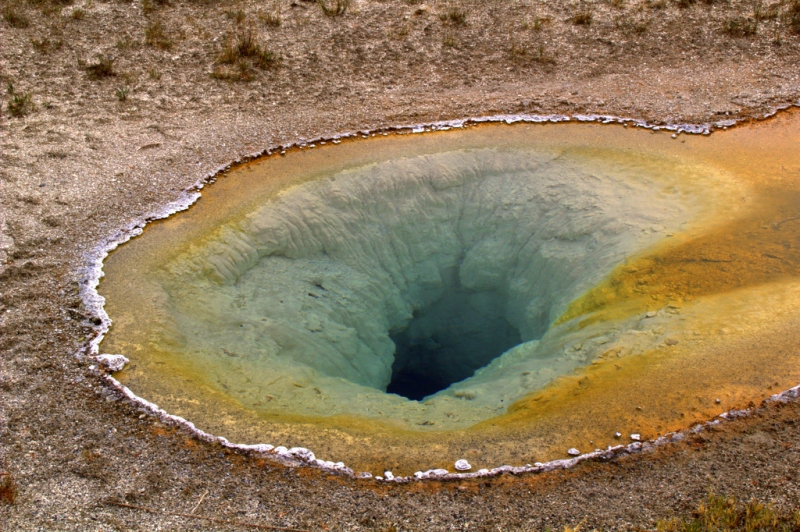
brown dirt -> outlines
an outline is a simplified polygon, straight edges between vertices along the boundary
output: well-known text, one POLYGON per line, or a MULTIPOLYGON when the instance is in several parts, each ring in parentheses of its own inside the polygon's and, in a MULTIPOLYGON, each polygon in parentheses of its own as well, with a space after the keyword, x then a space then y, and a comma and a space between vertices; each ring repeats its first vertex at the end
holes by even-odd
POLYGON ((19 95, 30 93, 36 108, 24 117, 13 116, 6 93, 0 137, 0 467, 16 481, 15 505, 0 504, 0 521, 7 530, 131 530, 238 529, 231 526, 104 505, 109 495, 130 504, 187 513, 203 498, 197 513, 223 519, 330 530, 515 530, 532 530, 578 523, 610 529, 652 528, 655 519, 694 508, 708 490, 773 501, 785 510, 800 505, 797 464, 800 459, 800 404, 771 407, 753 418, 654 453, 537 477, 503 478, 477 483, 378 487, 307 471, 299 472, 233 454, 163 426, 107 392, 73 354, 93 333, 92 319, 81 306, 77 291, 86 252, 116 229, 156 210, 206 173, 242 156, 280 143, 366 128, 502 113, 604 113, 661 122, 705 122, 732 117, 758 117, 774 107, 798 102, 800 37, 791 31, 788 1, 763 3, 755 35, 744 36, 754 21, 756 1, 705 2, 633 1, 575 4, 550 0, 480 1, 462 2, 463 23, 447 2, 353 0, 342 17, 327 17, 314 1, 281 1, 280 27, 267 24, 275 2, 90 2, 63 6, 55 0, 2 0, 0 76, 19 95), (280 66, 250 53, 243 67, 217 64, 227 36, 253 31, 261 48, 281 57, 280 66), (103 77, 97 54, 113 55, 112 75, 103 77), (575 24, 575 14, 589 8, 592 24, 575 24), (219 80, 242 74, 251 81, 219 80))

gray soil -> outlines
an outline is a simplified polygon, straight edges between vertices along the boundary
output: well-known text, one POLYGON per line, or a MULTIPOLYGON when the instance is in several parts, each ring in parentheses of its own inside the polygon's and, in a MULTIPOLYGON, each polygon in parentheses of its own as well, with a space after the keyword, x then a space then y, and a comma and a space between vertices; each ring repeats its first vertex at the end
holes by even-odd
POLYGON ((74 354, 95 332, 92 318, 77 293, 87 253, 117 229, 158 210, 205 174, 242 156, 282 143, 369 128, 507 113, 600 113, 664 123, 704 123, 730 118, 755 118, 800 98, 800 5, 793 18, 791 2, 698 2, 667 0, 569 3, 551 0, 465 1, 461 3, 352 0, 343 16, 327 16, 316 2, 297 0, 238 2, 104 2, 63 5, 46 0, 0 0, 0 77, 15 90, 3 96, 0 163, 0 459, 1 481, 17 483, 15 504, 0 503, 0 526, 5 530, 236 530, 244 526, 167 514, 192 513, 226 521, 320 530, 535 530, 585 522, 584 528, 652 529, 657 519, 690 511, 710 491, 770 501, 785 511, 800 506, 800 404, 772 405, 750 418, 650 453, 543 475, 457 483, 387 486, 344 479, 305 469, 291 469, 227 451, 162 424, 110 393, 74 354), (218 61, 227 38, 250 31, 272 56, 243 58, 233 67, 218 61), (112 75, 91 79, 99 53, 113 56, 112 75), (28 93, 35 107, 15 117, 14 98, 28 93), (106 504, 109 500, 154 509, 157 513, 106 504))

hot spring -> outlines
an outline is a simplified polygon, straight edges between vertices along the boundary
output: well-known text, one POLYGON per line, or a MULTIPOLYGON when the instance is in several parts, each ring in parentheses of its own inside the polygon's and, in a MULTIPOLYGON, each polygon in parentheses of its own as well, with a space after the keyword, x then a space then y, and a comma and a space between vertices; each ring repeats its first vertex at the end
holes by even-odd
POLYGON ((670 134, 594 124, 492 125, 418 135, 379 136, 295 151, 245 164, 228 171, 191 209, 154 224, 108 257, 99 289, 113 325, 101 345, 102 352, 125 354, 132 362, 115 376, 134 393, 212 433, 236 442, 308 447, 321 459, 342 461, 356 470, 405 474, 468 459, 474 469, 560 458, 570 446, 586 451, 618 443, 616 432, 654 438, 800 383, 798 339, 800 300, 800 119, 788 113, 772 121, 707 137, 670 134))

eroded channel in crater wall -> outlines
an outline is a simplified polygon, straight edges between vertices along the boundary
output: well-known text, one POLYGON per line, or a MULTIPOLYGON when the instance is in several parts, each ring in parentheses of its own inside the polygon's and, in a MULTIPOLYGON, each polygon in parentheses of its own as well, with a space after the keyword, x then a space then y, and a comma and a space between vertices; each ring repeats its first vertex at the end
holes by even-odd
MULTIPOLYGON (((101 349, 129 356, 133 363, 117 376, 137 394, 195 422, 202 429, 238 442, 309 446, 319 456, 362 468, 408 470, 447 464, 466 456, 479 467, 554 459, 570 446, 605 445, 617 430, 658 434, 721 407, 708 397, 691 406, 681 397, 663 406, 663 395, 707 394, 716 384, 733 390, 726 404, 772 383, 790 358, 772 355, 775 366, 758 378, 732 374, 757 362, 758 356, 731 356, 732 375, 721 375, 716 361, 734 343, 741 351, 771 327, 786 327, 794 300, 793 271, 703 292, 685 287, 714 284, 713 271, 690 271, 683 284, 659 282, 660 265, 701 238, 719 234, 762 209, 763 168, 743 169, 727 164, 712 139, 689 138, 690 146, 641 131, 570 125, 566 126, 487 126, 467 131, 353 142, 244 165, 220 181, 190 210, 155 226, 108 258, 102 290, 114 325, 101 349), (763 304, 772 305, 769 324, 763 304), (664 389, 681 382, 680 392, 664 389), (762 304, 750 305, 757 292, 762 304)), ((687 264, 724 266, 725 238, 719 237, 715 256, 689 257, 687 264)), ((776 175, 769 186, 785 189, 787 184, 776 175)), ((765 244, 749 235, 750 245, 765 244)))

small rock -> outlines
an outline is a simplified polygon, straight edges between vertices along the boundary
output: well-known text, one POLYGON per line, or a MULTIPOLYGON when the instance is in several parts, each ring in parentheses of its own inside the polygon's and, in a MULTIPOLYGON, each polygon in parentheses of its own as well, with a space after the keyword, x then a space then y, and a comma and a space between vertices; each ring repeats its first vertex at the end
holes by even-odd
POLYGON ((573 456, 579 456, 581 453, 578 449, 574 448, 570 448, 567 452, 568 455, 573 456))
POLYGON ((679 342, 678 340, 674 339, 667 339, 664 343, 668 346, 674 346, 678 344, 679 342))
POLYGON ((467 460, 463 459, 460 459, 455 462, 455 469, 459 471, 466 471, 471 469, 472 467, 467 460))
POLYGON ((101 366, 112 372, 116 372, 122 370, 123 368, 129 361, 125 356, 116 354, 103 354, 96 357, 96 359, 101 366))
POLYGON ((716 404, 720 404, 721 402, 722 401, 718 398, 716 398, 715 401, 716 404))
POLYGON ((672 134, 671 137, 672 139, 676 139, 677 138, 677 134, 672 134))
POLYGON ((618 439, 619 438, 621 438, 622 434, 621 432, 615 432, 614 435, 614 437, 618 439))
POLYGON ((657 311, 649 311, 645 314, 645 318, 652 318, 657 316, 657 311))
POLYGON ((387 471, 385 472, 384 473, 384 478, 388 481, 390 481, 394 479, 394 476, 392 472, 391 471, 387 471))
POLYGON ((635 433, 630 435, 631 440, 638 441, 642 440, 641 439, 641 435, 637 433, 635 433))

